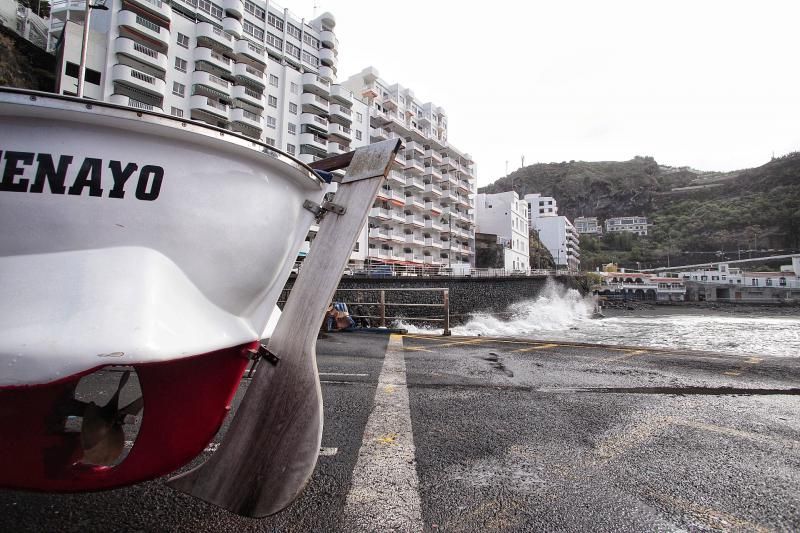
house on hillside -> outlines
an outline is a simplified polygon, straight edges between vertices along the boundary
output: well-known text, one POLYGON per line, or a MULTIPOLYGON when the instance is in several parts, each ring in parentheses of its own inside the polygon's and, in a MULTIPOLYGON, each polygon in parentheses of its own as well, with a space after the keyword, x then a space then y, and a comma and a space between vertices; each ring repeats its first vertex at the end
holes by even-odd
POLYGON ((606 232, 627 232, 634 233, 641 236, 647 236, 649 223, 647 217, 639 216, 635 216, 631 217, 613 217, 605 220, 605 226, 606 232))
POLYGON ((563 268, 573 271, 579 270, 580 264, 580 253, 579 236, 576 229, 567 217, 558 215, 558 208, 556 200, 551 197, 544 197, 539 194, 529 194, 524 197, 529 207, 530 227, 532 231, 536 231, 540 242, 548 249, 558 268, 563 268))
POLYGON ((603 228, 597 217, 577 217, 574 221, 574 225, 578 234, 601 235, 603 232, 603 228))

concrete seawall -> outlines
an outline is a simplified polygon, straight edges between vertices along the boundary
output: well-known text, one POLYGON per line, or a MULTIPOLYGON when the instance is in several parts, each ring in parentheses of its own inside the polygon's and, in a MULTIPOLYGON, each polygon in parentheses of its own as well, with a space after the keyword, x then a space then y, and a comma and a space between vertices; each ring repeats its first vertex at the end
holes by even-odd
MULTIPOLYGON (((406 289, 445 288, 449 290, 451 320, 453 324, 462 323, 471 313, 478 312, 501 313, 507 310, 510 305, 537 297, 547 282, 547 277, 429 277, 365 277, 353 276, 342 278, 338 289, 360 289, 356 291, 341 291, 334 297, 338 300, 349 302, 377 302, 380 290, 397 289, 406 289)), ((395 316, 438 317, 443 313, 440 307, 393 307, 390 303, 411 304, 438 304, 442 302, 441 292, 428 291, 386 292, 386 316, 395 316)), ((578 276, 557 276, 548 279, 586 294, 586 278, 578 276)), ((283 299, 286 293, 294 285, 295 278, 291 277, 287 283, 283 299)), ((365 314, 377 315, 376 309, 364 310, 365 314)))

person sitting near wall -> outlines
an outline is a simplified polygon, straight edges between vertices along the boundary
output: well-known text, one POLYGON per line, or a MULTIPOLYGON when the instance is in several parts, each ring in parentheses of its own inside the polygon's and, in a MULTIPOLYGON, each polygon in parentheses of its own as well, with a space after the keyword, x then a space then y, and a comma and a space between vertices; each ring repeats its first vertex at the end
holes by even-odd
POLYGON ((355 322, 348 312, 346 304, 342 302, 332 302, 329 306, 326 315, 326 331, 338 331, 344 329, 350 329, 355 326, 355 322))

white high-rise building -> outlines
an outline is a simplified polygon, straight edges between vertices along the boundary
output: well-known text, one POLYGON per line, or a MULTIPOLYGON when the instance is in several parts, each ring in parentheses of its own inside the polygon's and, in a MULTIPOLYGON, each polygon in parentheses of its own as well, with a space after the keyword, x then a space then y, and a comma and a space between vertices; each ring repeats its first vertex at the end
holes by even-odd
POLYGON ((528 203, 524 200, 520 200, 518 194, 514 191, 494 194, 478 194, 475 199, 477 232, 497 235, 500 242, 504 244, 504 268, 508 270, 527 270, 529 266, 529 230, 528 203))
POLYGON ((548 250, 559 268, 564 268, 575 271, 579 270, 580 256, 579 235, 575 227, 566 217, 557 214, 558 210, 556 201, 551 197, 544 197, 539 194, 528 194, 523 198, 529 203, 530 223, 531 230, 536 231, 540 241, 548 250))
MULTIPOLYGON (((263 0, 175 0, 170 3, 159 0, 108 0, 107 11, 92 9, 84 96, 113 103, 170 114, 234 131, 280 148, 306 162, 351 150, 352 146, 368 142, 369 132, 365 106, 344 88, 336 84, 338 43, 334 33, 335 21, 329 12, 307 22, 272 2, 263 0), (354 121, 354 116, 362 116, 362 123, 354 121)), ((51 48, 63 38, 58 92, 75 95, 80 58, 84 2, 68 0, 52 4, 50 38, 51 48)))
POLYGON ((404 150, 399 156, 403 168, 392 170, 369 215, 366 259, 371 262, 402 263, 409 265, 450 266, 474 265, 474 209, 475 177, 474 163, 470 155, 457 149, 447 141, 447 116, 442 108, 432 103, 419 100, 412 91, 398 84, 391 84, 381 79, 375 68, 369 67, 344 81, 342 85, 364 100, 369 110, 370 140, 374 142, 398 137, 404 144, 404 150))

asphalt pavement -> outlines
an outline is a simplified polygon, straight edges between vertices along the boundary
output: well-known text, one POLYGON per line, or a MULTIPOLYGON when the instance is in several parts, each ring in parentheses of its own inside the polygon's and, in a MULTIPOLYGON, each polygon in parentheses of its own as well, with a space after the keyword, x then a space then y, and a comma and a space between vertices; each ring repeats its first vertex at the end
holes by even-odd
MULTIPOLYGON (((586 531, 698 530, 789 531, 800 529, 800 358, 730 355, 514 339, 472 338, 335 333, 320 340, 317 348, 325 411, 322 449, 314 476, 302 496, 287 511, 265 519, 244 519, 167 488, 163 478, 123 489, 87 494, 48 494, 0 490, 0 531, 586 531)), ((112 389, 120 374, 111 371, 96 375, 90 387, 112 389)), ((245 378, 237 395, 237 403, 250 381, 245 378)), ((210 456, 209 450, 187 468, 210 456)))

